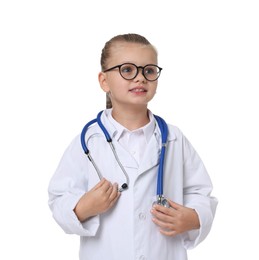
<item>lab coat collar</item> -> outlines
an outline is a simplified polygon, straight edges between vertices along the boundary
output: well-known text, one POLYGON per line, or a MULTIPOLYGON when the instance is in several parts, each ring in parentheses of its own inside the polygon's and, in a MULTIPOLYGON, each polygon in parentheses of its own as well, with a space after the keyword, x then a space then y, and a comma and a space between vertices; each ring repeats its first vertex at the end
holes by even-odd
MULTIPOLYGON (((111 115, 111 113, 112 109, 105 109, 101 116, 101 119, 108 131, 112 138, 113 139, 114 138, 118 141, 125 128, 113 119, 111 115), (111 119, 109 118, 112 118, 112 124, 111 119)), ((153 113, 149 110, 148 112, 149 114, 150 122, 151 123, 146 126, 148 128, 143 128, 145 136, 148 142, 152 135, 155 134, 157 140, 160 145, 161 143, 161 134, 160 130, 158 126, 155 122, 153 113), (156 125, 155 129, 154 129, 154 125, 156 125), (155 131, 153 133, 153 128, 154 130, 155 131)), ((171 130, 170 125, 168 125, 168 141, 172 141, 176 139, 176 137, 175 133, 171 130)))
MULTIPOLYGON (((107 109, 106 111, 105 109, 105 114, 108 119, 110 122, 114 127, 112 137, 112 139, 115 139, 116 141, 120 141, 119 140, 122 135, 124 131, 130 131, 116 121, 112 116, 112 109, 107 109)), ((150 110, 148 113, 150 121, 148 124, 136 130, 137 131, 143 131, 143 133, 147 143, 148 143, 150 139, 153 134, 155 126, 155 120, 153 115, 150 110)), ((134 132, 133 130, 132 132, 134 132)))

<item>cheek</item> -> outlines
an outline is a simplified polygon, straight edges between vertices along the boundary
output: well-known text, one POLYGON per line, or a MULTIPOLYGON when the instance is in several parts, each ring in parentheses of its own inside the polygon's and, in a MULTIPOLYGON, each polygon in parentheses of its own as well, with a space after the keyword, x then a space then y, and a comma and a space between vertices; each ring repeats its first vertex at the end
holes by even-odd
POLYGON ((155 85, 150 86, 150 88, 153 94, 155 94, 157 90, 157 83, 153 84, 155 85))
POLYGON ((128 81, 121 79, 123 78, 115 78, 115 77, 109 82, 109 86, 110 92, 115 93, 124 93, 128 91, 129 87, 129 82, 126 82, 128 81))

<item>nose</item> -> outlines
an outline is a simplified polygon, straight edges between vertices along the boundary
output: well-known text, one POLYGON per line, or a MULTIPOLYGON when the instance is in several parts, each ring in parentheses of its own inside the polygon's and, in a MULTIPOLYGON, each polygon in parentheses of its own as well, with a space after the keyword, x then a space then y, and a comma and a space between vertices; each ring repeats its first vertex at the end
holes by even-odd
POLYGON ((137 68, 137 74, 135 78, 133 79, 137 81, 142 81, 142 82, 146 81, 146 79, 144 75, 144 68, 140 66, 137 68))

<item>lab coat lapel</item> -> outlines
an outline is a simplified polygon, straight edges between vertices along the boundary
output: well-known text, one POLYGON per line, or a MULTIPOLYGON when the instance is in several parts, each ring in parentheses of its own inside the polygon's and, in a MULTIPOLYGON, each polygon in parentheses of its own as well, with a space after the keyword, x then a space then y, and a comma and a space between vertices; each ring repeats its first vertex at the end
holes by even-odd
MULTIPOLYGON (((140 164, 139 170, 139 174, 141 174, 158 165, 159 163, 160 156, 161 150, 161 135, 160 130, 157 129, 159 128, 156 128, 154 133, 151 138, 150 141, 147 146, 146 151, 144 151, 143 159, 142 160, 140 164)), ((170 131, 170 128, 168 134, 167 142, 175 141, 176 140, 176 136, 174 132, 170 131)))
POLYGON ((139 167, 139 174, 141 174, 147 171, 157 165, 158 165, 160 153, 160 149, 159 142, 156 137, 157 136, 153 135, 150 140, 147 146, 145 151, 143 151, 144 153, 141 161, 139 167))
POLYGON ((135 159, 134 158, 119 142, 115 140, 113 140, 113 144, 114 146, 120 161, 122 164, 124 168, 136 168, 136 170, 139 166, 135 159))
POLYGON ((123 166, 123 167, 128 168, 133 168, 138 169, 139 174, 141 174, 146 171, 152 168, 158 164, 160 154, 160 150, 159 143, 154 134, 151 138, 150 142, 149 142, 145 151, 143 151, 144 153, 141 161, 139 166, 138 164, 132 155, 125 149, 116 141, 114 139, 113 144, 115 147, 116 151, 123 166))

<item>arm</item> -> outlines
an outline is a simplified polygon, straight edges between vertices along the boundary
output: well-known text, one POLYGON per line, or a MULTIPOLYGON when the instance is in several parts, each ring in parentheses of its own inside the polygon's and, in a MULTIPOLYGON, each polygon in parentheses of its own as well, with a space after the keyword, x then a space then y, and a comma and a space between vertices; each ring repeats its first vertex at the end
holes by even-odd
POLYGON ((48 189, 49 195, 49 206, 56 221, 66 233, 73 234, 77 234, 81 236, 94 236, 99 228, 99 214, 111 208, 117 200, 119 196, 116 184, 111 185, 111 183, 104 179, 98 183, 95 187, 88 191, 88 185, 93 186, 95 183, 89 183, 90 181, 88 177, 89 169, 89 163, 82 151, 79 138, 77 137, 66 150, 58 166, 58 167, 50 181, 48 189))
POLYGON ((183 198, 183 205, 190 208, 194 209, 199 217, 200 227, 199 229, 191 230, 182 234, 183 241, 186 248, 193 248, 205 239, 209 233, 211 229, 213 222, 218 202, 216 198, 211 195, 213 187, 210 177, 200 157, 191 144, 185 137, 183 137, 184 157, 184 163, 183 167, 184 175, 183 198))

